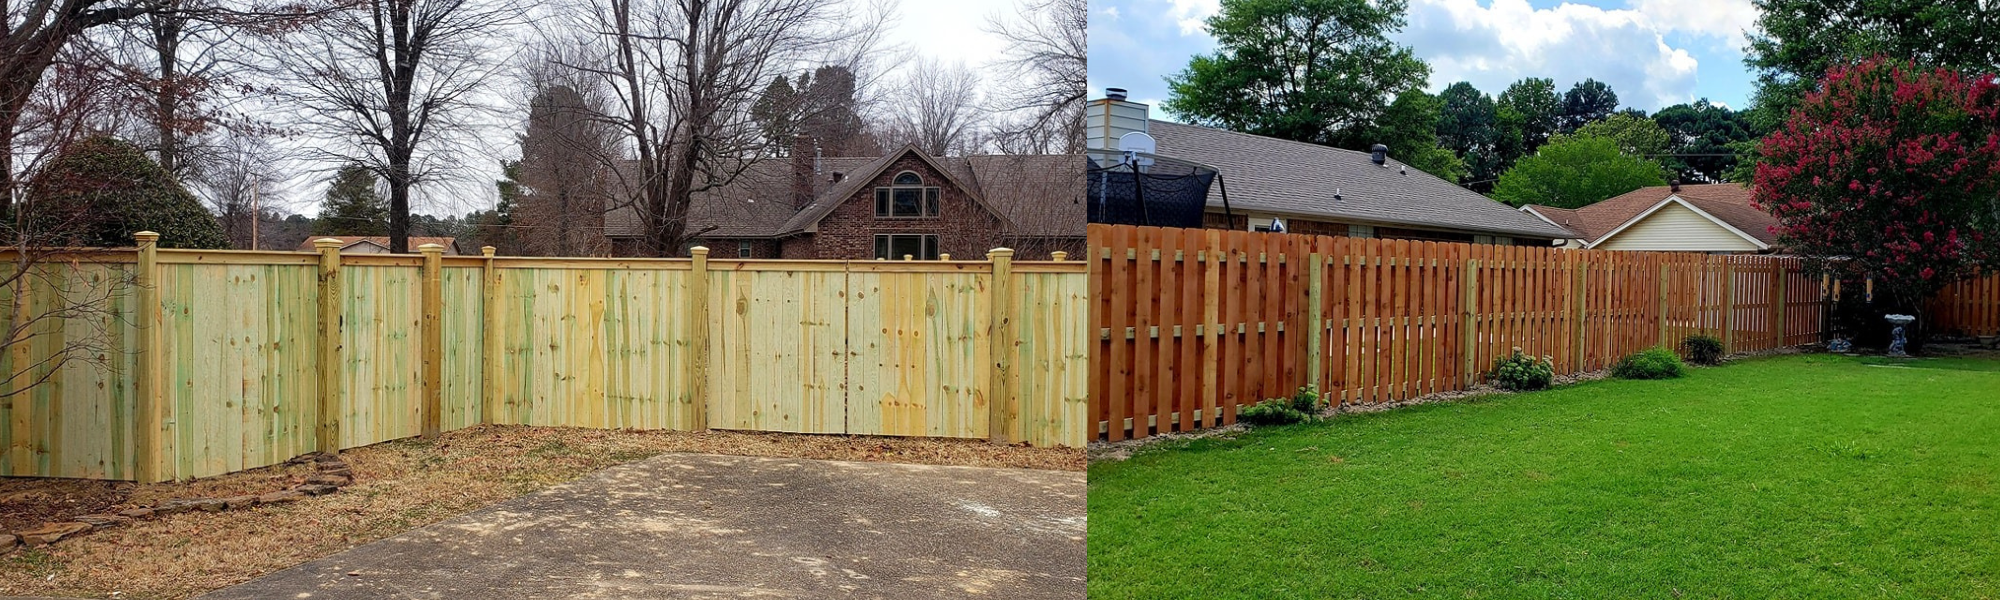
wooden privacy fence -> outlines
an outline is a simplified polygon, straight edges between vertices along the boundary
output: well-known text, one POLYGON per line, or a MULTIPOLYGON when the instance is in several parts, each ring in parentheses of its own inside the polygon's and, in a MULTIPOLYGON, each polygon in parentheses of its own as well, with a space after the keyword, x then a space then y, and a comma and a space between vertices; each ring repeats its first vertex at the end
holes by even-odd
POLYGON ((1011 250, 995 250, 986 261, 797 261, 713 260, 699 247, 692 259, 541 259, 443 256, 440 247, 425 247, 423 255, 343 255, 326 243, 318 253, 158 250, 148 234, 137 249, 90 251, 63 263, 46 263, 25 293, 30 314, 82 289, 124 286, 101 315, 38 322, 32 339, 11 347, 0 367, 48 381, 0 404, 0 475, 156 480, 207 476, 273 464, 310 451, 347 448, 483 423, 684 430, 711 428, 816 433, 964 437, 1079 447, 1087 441, 1085 263, 1012 261, 1011 250), (65 342, 101 338, 100 361, 49 362, 65 342))
POLYGON ((1786 257, 1622 252, 1143 227, 1091 225, 1091 322, 1097 326, 1089 416, 1100 438, 1114 440, 1234 423, 1236 407, 1290 395, 1301 385, 1316 384, 1330 402, 1366 405, 1467 388, 1512 348, 1552 359, 1558 375, 1605 368, 1626 354, 1660 345, 1675 347, 1686 334, 1705 333, 1722 339, 1730 352, 1754 351, 1819 342, 1824 312, 1825 280, 1800 274, 1801 260, 1786 257))
POLYGON ((1931 304, 1926 316, 1931 317, 1934 330, 1944 333, 1973 336, 2000 336, 2000 275, 1989 274, 1981 277, 1959 282, 1943 290, 1931 304))

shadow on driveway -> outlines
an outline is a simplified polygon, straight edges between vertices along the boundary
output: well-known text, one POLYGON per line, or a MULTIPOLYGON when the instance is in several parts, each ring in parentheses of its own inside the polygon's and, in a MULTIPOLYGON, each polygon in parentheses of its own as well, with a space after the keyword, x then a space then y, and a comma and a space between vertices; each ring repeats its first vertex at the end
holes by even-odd
POLYGON ((210 600, 287 598, 341 599, 384 598, 918 598, 975 596, 1012 599, 1079 599, 1085 597, 1085 473, 672 454, 598 471, 582 479, 285 570, 204 596, 210 600))

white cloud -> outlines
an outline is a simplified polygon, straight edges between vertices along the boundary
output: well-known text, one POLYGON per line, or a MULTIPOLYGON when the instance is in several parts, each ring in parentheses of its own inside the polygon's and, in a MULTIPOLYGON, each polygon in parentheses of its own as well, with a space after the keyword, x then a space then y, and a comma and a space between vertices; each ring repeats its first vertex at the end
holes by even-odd
POLYGON ((1120 17, 1120 12, 1118 8, 1114 6, 1115 7, 1107 7, 1100 12, 1114 20, 1120 17))
POLYGON ((1729 49, 1740 53, 1748 42, 1748 31, 1753 29, 1759 13, 1750 0, 1629 0, 1627 5, 1663 29, 1726 39, 1729 49))
POLYGON ((1687 50, 1672 47, 1664 40, 1668 31, 1654 17, 1637 10, 1610 10, 1568 3, 1549 9, 1534 9, 1524 0, 1495 0, 1483 8, 1477 0, 1414 0, 1409 7, 1409 25, 1396 37, 1432 65, 1432 90, 1459 81, 1470 81, 1481 90, 1495 94, 1520 77, 1555 78, 1559 91, 1588 76, 1607 83, 1619 94, 1622 104, 1649 110, 1694 99, 1697 62, 1687 50))
POLYGON ((1220 7, 1220 0, 1166 0, 1170 5, 1168 14, 1179 24, 1182 36, 1199 35, 1206 36, 1206 20, 1218 12, 1220 7))

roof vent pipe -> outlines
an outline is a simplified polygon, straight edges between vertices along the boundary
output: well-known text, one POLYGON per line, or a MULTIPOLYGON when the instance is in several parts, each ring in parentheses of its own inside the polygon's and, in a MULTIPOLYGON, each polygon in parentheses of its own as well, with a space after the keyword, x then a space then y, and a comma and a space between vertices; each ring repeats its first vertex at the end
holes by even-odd
POLYGON ((1389 149, 1386 145, 1377 143, 1373 145, 1371 149, 1372 154, 1371 159, 1373 163, 1379 166, 1386 166, 1387 156, 1389 149))
POLYGON ((1127 99, 1128 95, 1127 90, 1123 88, 1112 87, 1106 89, 1106 97, 1111 100, 1123 101, 1127 99))
POLYGON ((1681 190, 1681 183, 1679 179, 1675 179, 1670 181, 1670 191, 1673 193, 1679 193, 1681 190))

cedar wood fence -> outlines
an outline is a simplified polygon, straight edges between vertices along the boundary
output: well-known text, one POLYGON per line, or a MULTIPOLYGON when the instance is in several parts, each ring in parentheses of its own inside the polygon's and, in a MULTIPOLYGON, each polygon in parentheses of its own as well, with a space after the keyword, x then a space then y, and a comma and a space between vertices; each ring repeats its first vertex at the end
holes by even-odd
POLYGON ((1081 447, 1087 440, 1087 326, 1083 309, 1087 265, 1076 261, 1013 261, 1010 250, 996 250, 984 261, 822 261, 712 260, 699 248, 692 259, 552 259, 442 256, 442 247, 425 247, 422 255, 341 255, 332 244, 315 253, 169 250, 144 233, 138 249, 96 250, 36 267, 45 271, 26 292, 43 309, 83 287, 126 286, 104 316, 37 322, 35 336, 8 349, 2 367, 42 369, 49 380, 0 404, 0 474, 153 481, 207 476, 275 464, 309 451, 348 448, 484 423, 677 430, 713 428, 813 433, 962 437, 1081 447), (52 369, 47 360, 62 343, 96 332, 106 339, 101 362, 70 362, 52 369))
MULTIPOLYGON (((1235 408, 1273 397, 1290 397, 1299 386, 1315 384, 1329 402, 1352 404, 1384 403, 1468 388, 1513 348, 1552 359, 1559 375, 1603 369, 1626 354, 1656 346, 1677 347, 1684 336, 1701 332, 1721 339, 1732 353, 1820 342, 1827 298, 1838 296, 1821 277, 1804 275, 1798 258, 1582 250, 1125 226, 1090 225, 1091 323, 1097 327, 1092 356, 1090 419, 1099 438, 1111 441, 1234 423, 1235 408)), ((1941 328, 1992 336, 2000 319, 2000 277, 1967 283, 1938 310, 1941 328)))

